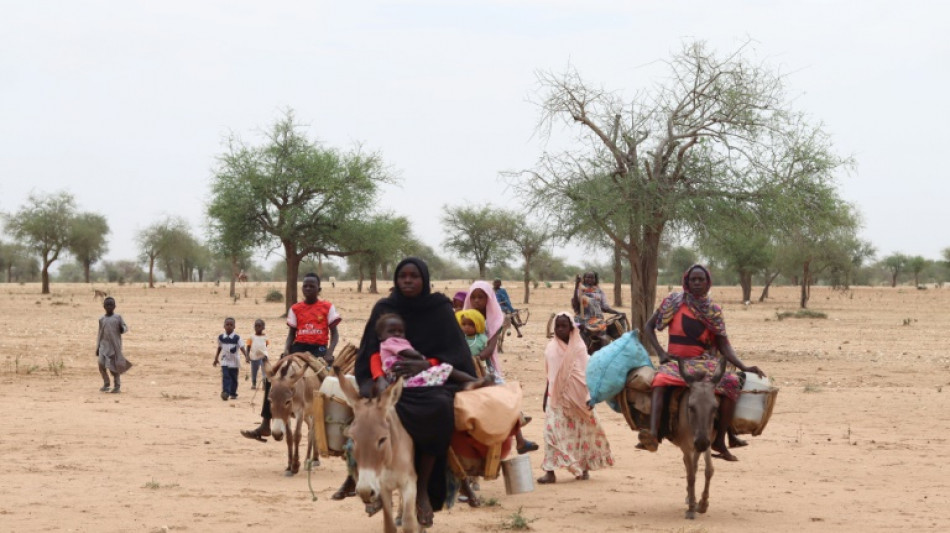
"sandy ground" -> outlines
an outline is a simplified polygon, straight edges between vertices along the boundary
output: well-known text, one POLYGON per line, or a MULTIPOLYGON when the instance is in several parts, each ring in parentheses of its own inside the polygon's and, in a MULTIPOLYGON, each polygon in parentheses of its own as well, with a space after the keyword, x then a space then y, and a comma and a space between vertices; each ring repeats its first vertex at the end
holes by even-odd
MULTIPOLYGON (((122 395, 102 394, 94 356, 97 319, 103 311, 87 285, 55 285, 52 296, 40 296, 38 285, 0 285, 0 400, 6 407, 0 446, 4 468, 0 490, 0 531, 190 531, 279 530, 381 531, 380 517, 367 518, 355 497, 339 503, 328 498, 343 479, 344 465, 336 458, 324 459, 311 478, 318 500, 312 502, 306 474, 284 477, 285 445, 271 441, 263 444, 242 438, 237 431, 257 424, 261 399, 241 376, 238 401, 220 401, 220 371, 211 364, 223 317, 236 316, 239 334, 248 336, 255 318, 265 318, 271 338, 280 341, 286 336, 281 305, 262 301, 270 286, 250 283, 247 297, 232 302, 226 288, 207 283, 159 287, 95 285, 112 293, 132 331, 125 337, 127 357, 137 365, 124 377, 122 395)), ((748 447, 735 450, 739 463, 715 462, 710 511, 693 522, 684 520, 685 474, 679 451, 667 443, 655 454, 635 450, 636 437, 619 414, 598 406, 617 464, 580 483, 561 471, 558 484, 507 497, 502 480, 483 482, 481 495, 498 503, 476 510, 462 505, 436 515, 434 532, 503 530, 518 510, 534 531, 872 531, 950 529, 948 478, 950 395, 947 352, 932 347, 950 326, 950 290, 859 288, 845 294, 815 287, 811 307, 828 313, 828 319, 776 320, 776 311, 796 309, 797 290, 779 287, 767 303, 742 306, 737 287, 724 287, 713 292, 725 309, 730 335, 741 358, 765 369, 782 389, 769 428, 748 447)), ((525 431, 529 438, 541 441, 542 354, 546 317, 568 305, 569 287, 535 290, 525 339, 507 338, 505 358, 509 379, 520 380, 525 390, 524 409, 536 419, 525 431)), ((376 295, 356 294, 353 284, 339 283, 323 292, 343 313, 342 339, 356 344, 376 295)), ((450 294, 464 284, 437 282, 436 288, 450 294)), ((515 301, 520 301, 522 289, 513 283, 506 284, 515 301)), ((536 477, 542 456, 531 455, 536 477)))

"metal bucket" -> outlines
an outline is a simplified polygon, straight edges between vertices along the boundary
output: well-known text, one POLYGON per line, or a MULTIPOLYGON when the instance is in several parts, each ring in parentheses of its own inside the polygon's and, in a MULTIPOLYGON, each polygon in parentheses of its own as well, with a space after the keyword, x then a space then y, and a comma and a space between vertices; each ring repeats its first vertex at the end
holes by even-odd
POLYGON ((505 486, 506 494, 510 495, 534 491, 534 481, 532 475, 532 469, 529 455, 516 455, 516 456, 501 462, 502 471, 505 482, 505 486))

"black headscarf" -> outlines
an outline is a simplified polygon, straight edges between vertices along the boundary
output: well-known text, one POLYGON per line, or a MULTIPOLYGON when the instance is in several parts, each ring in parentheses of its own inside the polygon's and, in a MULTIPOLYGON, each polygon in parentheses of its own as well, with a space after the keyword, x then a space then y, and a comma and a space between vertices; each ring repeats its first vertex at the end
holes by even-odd
MULTIPOLYGON (((405 336, 416 350, 428 358, 435 358, 471 375, 475 375, 474 364, 469 347, 456 319, 450 300, 440 293, 431 293, 429 272, 425 261, 411 257, 403 260, 396 266, 394 273, 394 287, 389 296, 377 301, 365 326, 356 361, 355 374, 362 394, 368 397, 371 393, 373 381, 370 369, 370 358, 379 351, 380 343, 374 327, 380 316, 387 313, 399 313, 405 324, 405 336), (422 276, 422 292, 416 297, 406 297, 399 290, 397 281, 400 270, 408 264, 415 265, 422 276)), ((429 483, 429 494, 434 510, 440 510, 446 498, 445 477, 447 452, 454 426, 454 385, 405 388, 396 407, 400 420, 412 438, 415 446, 417 469, 420 453, 434 456, 436 461, 429 483)))

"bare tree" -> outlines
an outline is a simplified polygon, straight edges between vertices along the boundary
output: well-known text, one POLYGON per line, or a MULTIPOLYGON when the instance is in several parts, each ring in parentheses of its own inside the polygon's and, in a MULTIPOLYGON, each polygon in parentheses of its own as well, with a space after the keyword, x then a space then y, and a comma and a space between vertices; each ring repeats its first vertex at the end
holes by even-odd
POLYGON ((831 152, 830 143, 819 129, 809 127, 800 114, 790 111, 783 92, 782 77, 771 70, 743 59, 744 48, 722 58, 712 53, 701 43, 692 43, 667 62, 669 76, 650 95, 642 94, 631 100, 590 85, 572 70, 562 75, 538 74, 545 92, 541 104, 541 132, 548 133, 555 125, 579 126, 579 149, 558 153, 545 153, 536 168, 522 173, 514 185, 532 207, 542 207, 564 220, 581 213, 614 242, 630 265, 631 324, 642 328, 654 309, 660 240, 667 229, 701 227, 707 203, 725 198, 750 204, 762 210, 772 207, 777 194, 787 194, 803 183, 829 181, 834 170, 846 162, 831 152))

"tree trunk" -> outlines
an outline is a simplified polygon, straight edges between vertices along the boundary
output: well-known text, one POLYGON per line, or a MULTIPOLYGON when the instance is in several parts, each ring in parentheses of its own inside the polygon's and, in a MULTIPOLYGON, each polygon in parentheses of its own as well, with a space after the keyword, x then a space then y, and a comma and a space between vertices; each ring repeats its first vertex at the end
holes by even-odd
POLYGON ((742 289, 742 302, 746 302, 751 301, 752 283, 752 273, 747 271, 740 271, 739 275, 740 281, 740 285, 742 289))
POLYGON ((50 294, 50 287, 49 274, 48 270, 51 262, 47 262, 44 258, 43 265, 41 276, 41 294, 50 294))
POLYGON ((322 255, 317 254, 317 274, 321 279, 322 281, 324 269, 323 268, 322 255))
POLYGON ((357 292, 362 294, 362 290, 364 278, 363 264, 359 264, 358 269, 358 281, 357 292))
POLYGON ((154 264, 155 260, 154 256, 150 256, 149 261, 148 285, 149 288, 154 288, 154 264))
POLYGON ((297 253, 295 245, 290 241, 283 241, 285 253, 287 277, 285 288, 285 316, 292 305, 297 302, 297 280, 299 272, 299 266, 303 257, 297 253))
POLYGON ((198 283, 203 282, 203 276, 204 270, 200 268, 197 271, 198 279, 198 283))
POLYGON ((614 287, 613 291, 614 303, 614 307, 619 308, 623 306, 622 289, 622 250, 619 245, 614 244, 614 251, 613 273, 614 287))
POLYGON ((233 299, 236 294, 236 290, 235 288, 236 284, 236 280, 239 274, 238 266, 238 262, 236 256, 231 258, 232 273, 230 283, 229 296, 233 299))
POLYGON ((801 289, 800 298, 800 308, 803 309, 807 308, 808 297, 809 297, 808 287, 810 275, 809 268, 810 270, 810 260, 803 262, 803 271, 800 285, 801 289))
POLYGON ((530 297, 530 265, 531 255, 524 255, 524 275, 523 279, 524 285, 524 294, 523 303, 528 305, 530 297))
POLYGON ((769 289, 772 284, 779 274, 779 272, 770 275, 766 272, 766 281, 759 299, 759 302, 763 302, 765 298, 769 297, 769 289))
POLYGON ((91 262, 86 260, 83 260, 82 262, 84 270, 84 275, 85 283, 89 284, 90 282, 90 272, 91 262))
POLYGON ((377 285, 377 269, 378 271, 377 265, 373 264, 370 267, 370 284, 369 288, 368 293, 373 294, 378 294, 377 285))
POLYGON ((892 281, 891 286, 892 288, 896 287, 897 279, 899 274, 900 273, 895 271, 895 272, 892 273, 892 281))
POLYGON ((647 321, 653 314, 656 296, 657 270, 660 237, 662 228, 658 230, 644 229, 643 242, 642 248, 636 244, 628 245, 625 251, 631 269, 630 276, 631 315, 629 323, 631 327, 644 331, 647 321))
POLYGON ((486 279, 486 263, 484 262, 480 262, 478 263, 479 273, 479 279, 484 280, 486 279))

